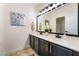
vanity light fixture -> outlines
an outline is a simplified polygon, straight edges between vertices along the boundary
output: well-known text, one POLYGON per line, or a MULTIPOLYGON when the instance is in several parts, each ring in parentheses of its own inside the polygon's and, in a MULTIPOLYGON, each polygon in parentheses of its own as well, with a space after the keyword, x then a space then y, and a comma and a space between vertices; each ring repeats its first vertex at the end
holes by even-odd
POLYGON ((43 11, 38 11, 41 13, 43 11))
POLYGON ((49 7, 52 7, 53 5, 53 3, 49 4, 49 7))
POLYGON ((56 4, 58 3, 54 3, 52 4, 56 4))
POLYGON ((48 4, 48 6, 47 6, 43 9, 40 11, 39 10, 39 15, 41 15, 45 13, 50 12, 50 11, 58 8, 58 7, 65 6, 63 5, 67 3, 50 3, 52 4, 48 4))
POLYGON ((63 3, 62 6, 63 6, 67 3, 63 3))
POLYGON ((62 5, 60 4, 58 5, 56 6, 59 7, 62 5))
POLYGON ((42 9, 43 12, 45 9, 42 9))
POLYGON ((48 6, 46 6, 45 9, 48 9, 48 6))
POLYGON ((54 10, 56 8, 54 7, 51 9, 54 10))
POLYGON ((38 16, 41 16, 42 15, 42 11, 41 13, 38 13, 38 16))
POLYGON ((45 13, 47 13, 46 11, 45 13))
POLYGON ((48 10, 49 13, 51 10, 48 10))
POLYGON ((67 3, 63 3, 63 5, 65 4, 67 3))

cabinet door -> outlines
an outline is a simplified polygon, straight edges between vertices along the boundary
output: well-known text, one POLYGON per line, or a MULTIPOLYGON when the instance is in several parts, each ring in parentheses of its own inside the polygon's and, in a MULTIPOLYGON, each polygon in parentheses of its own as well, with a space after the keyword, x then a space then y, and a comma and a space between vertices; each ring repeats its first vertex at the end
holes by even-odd
POLYGON ((72 50, 66 48, 55 44, 54 43, 51 47, 51 54, 54 56, 72 56, 72 50))
POLYGON ((38 38, 36 37, 34 37, 34 49, 37 54, 38 52, 38 38))
POLYGON ((79 52, 75 51, 73 51, 73 56, 79 56, 79 52))
POLYGON ((30 35, 29 38, 30 36, 30 47, 33 48, 34 48, 34 36, 30 35))
POLYGON ((48 56, 49 54, 49 42, 42 39, 39 39, 39 50, 38 54, 41 56, 48 56))

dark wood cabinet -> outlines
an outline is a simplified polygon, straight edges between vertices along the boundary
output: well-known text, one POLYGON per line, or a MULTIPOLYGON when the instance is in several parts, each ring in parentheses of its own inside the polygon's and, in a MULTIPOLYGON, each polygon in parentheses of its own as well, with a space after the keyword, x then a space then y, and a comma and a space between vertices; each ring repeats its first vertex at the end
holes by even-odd
POLYGON ((36 37, 34 37, 34 49, 36 53, 38 53, 38 49, 39 45, 38 47, 39 42, 38 44, 38 38, 36 37))
POLYGON ((30 43, 30 47, 34 50, 35 50, 36 53, 38 53, 38 38, 32 35, 29 35, 30 43))
POLYGON ((79 52, 73 50, 73 56, 79 56, 79 52))
POLYGON ((31 48, 40 56, 79 56, 79 52, 73 50, 62 46, 51 42, 49 42, 45 40, 32 35, 29 35, 30 43, 31 48))
POLYGON ((49 42, 42 39, 40 39, 39 42, 39 55, 42 56, 49 56, 49 51, 50 53, 49 46, 49 42))
POLYGON ((72 56, 72 50, 69 49, 59 45, 55 44, 51 44, 51 56, 72 56))
POLYGON ((29 38, 30 42, 30 47, 33 48, 34 48, 34 40, 32 35, 29 35, 30 40, 29 38))

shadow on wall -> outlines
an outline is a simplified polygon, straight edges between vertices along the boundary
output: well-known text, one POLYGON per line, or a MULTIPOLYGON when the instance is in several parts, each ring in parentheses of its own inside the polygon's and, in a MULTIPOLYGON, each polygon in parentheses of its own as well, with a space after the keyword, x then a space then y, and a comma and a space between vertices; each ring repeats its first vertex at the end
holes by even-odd
POLYGON ((30 48, 29 41, 29 35, 26 41, 24 49, 30 48))

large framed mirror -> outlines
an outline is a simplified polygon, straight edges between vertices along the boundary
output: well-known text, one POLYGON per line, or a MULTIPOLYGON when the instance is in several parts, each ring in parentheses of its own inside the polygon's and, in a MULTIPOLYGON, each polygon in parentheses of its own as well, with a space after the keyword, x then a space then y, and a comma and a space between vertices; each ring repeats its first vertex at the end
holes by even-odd
POLYGON ((66 30, 67 34, 68 35, 73 36, 77 36, 78 38, 79 34, 79 10, 78 12, 79 8, 79 4, 77 3, 67 3, 62 7, 54 8, 54 10, 49 10, 49 11, 37 16, 37 24, 36 28, 37 26, 37 31, 41 32, 39 31, 45 32, 45 22, 47 19, 48 22, 48 26, 50 27, 47 27, 52 29, 51 33, 57 34, 58 33, 63 34, 66 30))

